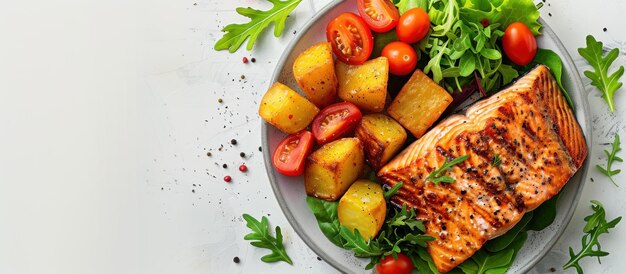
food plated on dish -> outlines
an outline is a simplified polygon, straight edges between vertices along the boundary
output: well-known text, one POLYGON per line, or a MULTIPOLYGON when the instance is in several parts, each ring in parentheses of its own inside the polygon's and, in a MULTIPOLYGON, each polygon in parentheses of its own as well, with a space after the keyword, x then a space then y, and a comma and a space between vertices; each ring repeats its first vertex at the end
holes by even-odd
MULTIPOLYGON (((289 219, 294 207, 308 207, 306 225, 313 219, 328 242, 370 260, 367 268, 376 267, 381 274, 398 268, 417 269, 422 273, 460 272, 465 273, 502 273, 511 269, 531 231, 542 231, 557 219, 560 226, 569 220, 571 210, 557 218, 559 195, 575 201, 577 192, 558 194, 584 164, 588 149, 584 133, 586 122, 578 120, 573 109, 577 96, 566 92, 573 81, 566 75, 569 62, 549 40, 542 49, 537 9, 531 1, 505 1, 485 7, 474 1, 402 1, 395 5, 390 1, 359 1, 346 1, 326 11, 327 19, 314 23, 325 30, 310 28, 297 42, 300 50, 292 52, 277 78, 260 102, 259 115, 274 128, 265 154, 273 184, 280 175, 279 200, 289 219), (288 210, 281 199, 286 189, 302 201, 288 210), (512 13, 511 9, 528 12, 513 19, 494 14, 512 13)), ((291 222, 308 244, 312 228, 291 222)), ((340 266, 342 258, 321 256, 344 272, 355 269, 340 266)))

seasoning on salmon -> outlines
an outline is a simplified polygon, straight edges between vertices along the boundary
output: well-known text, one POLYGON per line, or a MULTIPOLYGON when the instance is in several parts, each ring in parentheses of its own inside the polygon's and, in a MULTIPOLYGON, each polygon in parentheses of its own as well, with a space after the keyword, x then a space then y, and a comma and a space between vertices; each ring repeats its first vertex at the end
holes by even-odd
POLYGON ((391 186, 403 181, 403 186, 392 201, 397 204, 405 203, 417 209, 419 219, 424 221, 428 234, 437 238, 428 244, 427 249, 440 273, 449 271, 473 255, 488 240, 502 235, 515 225, 525 213, 534 209, 547 200, 556 195, 581 166, 587 155, 587 146, 581 129, 555 81, 546 67, 541 65, 537 67, 508 88, 470 107, 464 115, 453 115, 443 121, 407 148, 379 171, 378 176, 383 182, 391 186), (470 156, 467 160, 454 166, 446 175, 455 179, 454 183, 437 185, 425 182, 426 177, 445 162, 464 155, 470 156), (499 160, 496 165, 493 160, 496 155, 499 160))

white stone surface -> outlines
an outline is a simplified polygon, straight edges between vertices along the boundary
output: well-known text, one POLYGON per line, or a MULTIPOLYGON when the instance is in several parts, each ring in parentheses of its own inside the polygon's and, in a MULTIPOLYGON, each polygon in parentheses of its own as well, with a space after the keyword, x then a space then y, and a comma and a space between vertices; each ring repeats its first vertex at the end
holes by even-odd
MULTIPOLYGON (((260 145, 260 121, 256 114, 258 101, 269 84, 268 80, 283 49, 303 24, 328 1, 304 0, 289 19, 283 36, 277 39, 266 32, 251 52, 241 50, 233 54, 213 51, 212 47, 225 24, 247 20, 233 11, 240 6, 268 7, 268 2, 257 0, 218 1, 214 0, 92 1, 61 0, 57 1, 13 1, 0 9, 0 32, 3 36, 0 48, 0 212, 0 273, 289 273, 336 273, 334 269, 316 258, 289 225, 277 204, 264 171, 262 155, 257 149, 260 145), (293 267, 284 263, 266 264, 258 260, 266 251, 254 248, 242 239, 248 230, 240 217, 242 213, 269 216, 270 222, 283 228, 287 250, 294 262, 293 267), (245 161, 250 171, 242 175, 236 168, 245 161), (241 64, 242 56, 256 57, 256 63, 241 64), (221 180, 224 175, 231 175, 234 179, 229 185, 221 180), (238 265, 232 262, 235 255, 242 259, 238 265), (237 145, 229 145, 232 138, 238 141, 237 145)), ((626 64, 626 1, 548 0, 541 12, 574 57, 588 33, 609 45, 623 49, 617 63, 626 64)), ((579 249, 584 217, 590 213, 589 200, 596 199, 604 202, 609 219, 626 213, 624 174, 616 176, 619 189, 593 168, 589 173, 584 193, 572 222, 551 253, 541 262, 533 273, 547 273, 551 267, 559 268, 568 259, 567 247, 579 249)), ((593 115, 593 144, 589 157, 593 164, 605 162, 602 152, 617 131, 625 137, 626 98, 623 87, 616 95, 617 113, 611 114, 597 92, 585 80, 593 115)), ((584 259, 583 265, 587 273, 621 273, 626 267, 622 254, 626 253, 626 224, 620 224, 617 229, 602 237, 603 249, 612 253, 599 264, 594 258, 584 259)), ((588 67, 584 61, 576 60, 581 73, 588 67)))

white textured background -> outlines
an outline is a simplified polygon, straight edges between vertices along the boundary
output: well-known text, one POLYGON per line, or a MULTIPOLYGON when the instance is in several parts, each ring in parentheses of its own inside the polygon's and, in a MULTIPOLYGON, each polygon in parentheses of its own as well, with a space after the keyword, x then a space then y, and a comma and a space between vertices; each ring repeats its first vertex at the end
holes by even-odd
MULTIPOLYGON (((284 217, 271 191, 260 154, 260 120, 256 115, 257 103, 266 88, 275 63, 295 31, 329 0, 304 0, 289 19, 283 36, 279 40, 264 34, 252 52, 241 50, 234 54, 213 51, 212 46, 221 35, 219 31, 225 24, 247 20, 233 12, 239 6, 269 7, 267 2, 259 0, 190 0, 116 1, 70 0, 44 1, 7 1, 0 9, 0 213, 0 273, 215 273, 335 273, 334 269, 317 258, 297 236, 284 217), (258 260, 265 252, 252 247, 242 239, 247 229, 239 216, 246 211, 256 217, 267 215, 273 225, 280 225, 285 235, 285 243, 295 265, 262 263, 258 260), (251 171, 243 175, 236 168, 244 161, 251 171), (242 56, 256 57, 257 63, 241 64, 242 56), (227 174, 233 177, 232 184, 223 183, 222 177, 227 174), (239 141, 234 147, 228 143, 233 137, 239 141), (241 257, 241 264, 232 263, 235 256, 241 257), (246 159, 240 158, 239 152, 246 152, 246 159)), ((617 63, 626 64, 626 2, 617 0, 548 0, 541 13, 575 58, 588 33, 609 45, 623 49, 617 63)), ((588 200, 597 199, 605 203, 609 218, 626 214, 624 175, 617 175, 618 189, 593 168, 589 173, 584 193, 578 209, 565 234, 534 273, 543 273, 551 267, 559 268, 567 259, 567 247, 572 245, 579 250, 583 217, 590 213, 588 200)), ((594 143, 590 155, 591 164, 606 163, 601 153, 616 132, 625 133, 626 99, 624 88, 616 94, 617 113, 611 115, 599 95, 584 78, 592 107, 594 143)), ((595 259, 585 259, 583 265, 588 273, 621 273, 626 267, 622 254, 626 253, 626 223, 621 225, 609 235, 602 237, 603 248, 613 253, 599 264, 595 259)), ((584 61, 576 60, 581 71, 588 68, 584 61)))

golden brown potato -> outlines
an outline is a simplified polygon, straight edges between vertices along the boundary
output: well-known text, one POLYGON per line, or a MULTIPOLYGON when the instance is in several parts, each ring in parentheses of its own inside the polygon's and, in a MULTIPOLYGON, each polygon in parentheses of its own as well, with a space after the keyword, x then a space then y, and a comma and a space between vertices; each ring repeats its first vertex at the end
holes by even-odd
POLYGON ((393 157, 402 147, 407 138, 407 134, 404 128, 397 122, 390 117, 382 114, 370 114, 364 116, 356 129, 356 136, 363 144, 366 161, 376 172, 393 157))
POLYGON ((302 90, 307 98, 318 107, 322 108, 334 102, 336 98, 337 90, 337 80, 331 46, 329 42, 322 42, 312 46, 300 54, 296 59, 293 66, 293 71, 294 77, 298 85, 302 90))
POLYGON ((367 180, 357 180, 352 185, 341 199, 338 206, 338 218, 340 223, 351 231, 357 229, 363 238, 367 240, 376 236, 380 230, 384 222, 386 214, 386 202, 384 198, 383 191, 380 185, 374 182, 367 180))
POLYGON ((364 163, 364 156, 361 142, 356 138, 343 138, 324 145, 310 155, 306 160, 304 177, 306 193, 311 196, 330 201, 334 201, 340 198, 354 181, 362 174, 364 163))
POLYGON ((361 65, 348 65, 342 62, 337 62, 336 66, 336 70, 338 81, 338 94, 341 99, 357 105, 360 109, 371 112, 381 112, 384 108, 387 95, 387 88, 389 64, 387 58, 380 57, 375 59, 367 61, 361 65))
POLYGON ((277 82, 266 92, 261 101, 259 109, 259 115, 266 121, 285 133, 290 134, 298 132, 306 128, 311 122, 319 111, 317 107, 302 96, 288 87, 278 82, 277 82))
POLYGON ((414 73, 387 109, 388 114, 401 124, 417 138, 420 138, 432 125, 446 109, 453 100, 449 93, 429 78, 428 76, 418 69, 414 73))

